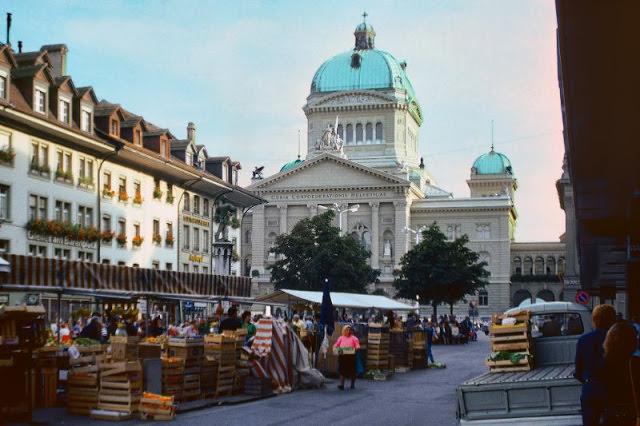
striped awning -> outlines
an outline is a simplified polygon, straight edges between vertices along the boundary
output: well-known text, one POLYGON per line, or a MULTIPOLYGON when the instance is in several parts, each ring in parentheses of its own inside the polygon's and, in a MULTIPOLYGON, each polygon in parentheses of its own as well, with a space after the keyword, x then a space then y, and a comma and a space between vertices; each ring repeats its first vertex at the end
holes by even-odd
POLYGON ((211 275, 111 265, 8 254, 4 255, 11 266, 9 273, 0 274, 0 285, 13 287, 20 286, 46 291, 75 291, 100 294, 125 294, 136 296, 168 295, 186 297, 250 297, 251 287, 251 278, 247 277, 211 275))
POLYGON ((9 273, 11 270, 11 265, 8 261, 1 257, 0 258, 0 273, 9 273))

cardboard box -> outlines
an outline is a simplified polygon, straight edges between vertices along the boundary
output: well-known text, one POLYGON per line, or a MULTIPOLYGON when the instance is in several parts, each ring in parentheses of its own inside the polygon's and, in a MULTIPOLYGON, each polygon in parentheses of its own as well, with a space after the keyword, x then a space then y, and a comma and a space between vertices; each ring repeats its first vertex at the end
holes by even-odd
POLYGON ((332 352, 336 355, 354 355, 356 352, 356 348, 354 347, 334 347, 332 352))

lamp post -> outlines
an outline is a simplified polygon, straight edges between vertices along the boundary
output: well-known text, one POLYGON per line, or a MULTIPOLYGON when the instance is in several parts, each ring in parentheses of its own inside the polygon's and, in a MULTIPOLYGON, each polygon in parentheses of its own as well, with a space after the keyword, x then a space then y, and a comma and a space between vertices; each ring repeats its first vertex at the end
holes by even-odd
POLYGON ((402 230, 407 234, 410 232, 414 234, 415 234, 415 243, 418 244, 420 243, 422 235, 422 231, 427 227, 423 225, 417 229, 419 230, 415 230, 406 226, 402 230))
POLYGON ((326 210, 332 210, 336 212, 338 216, 339 221, 339 225, 340 235, 342 235, 342 214, 349 212, 355 212, 359 210, 359 204, 355 204, 350 206, 348 204, 344 205, 339 205, 338 203, 334 203, 333 206, 318 205, 318 208, 326 210))

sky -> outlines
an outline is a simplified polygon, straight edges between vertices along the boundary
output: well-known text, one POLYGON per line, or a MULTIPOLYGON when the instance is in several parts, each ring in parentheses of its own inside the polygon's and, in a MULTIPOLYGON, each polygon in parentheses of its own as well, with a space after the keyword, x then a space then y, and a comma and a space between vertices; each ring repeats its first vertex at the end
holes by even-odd
POLYGON ((493 130, 494 149, 510 158, 519 186, 515 199, 518 215, 516 241, 556 241, 564 231, 564 212, 560 209, 555 182, 561 175, 564 150, 557 72, 555 2, 546 0, 423 0, 313 1, 309 0, 215 1, 175 0, 65 1, 7 0, 0 12, 12 12, 11 42, 23 41, 23 51, 38 50, 44 44, 64 43, 69 47, 67 71, 77 87, 92 85, 98 98, 119 104, 156 125, 170 129, 177 138, 185 138, 188 121, 197 124, 197 143, 206 145, 209 156, 228 156, 242 164, 240 185, 248 185, 254 166, 265 166, 265 177, 278 172, 282 165, 298 156, 298 130, 301 134, 302 158, 306 155, 306 118, 302 110, 315 72, 326 59, 353 48, 355 27, 361 22, 364 10, 377 33, 376 47, 408 62, 407 70, 425 119, 419 132, 420 153, 439 186, 459 197, 469 197, 467 181, 474 159, 490 150, 493 130))

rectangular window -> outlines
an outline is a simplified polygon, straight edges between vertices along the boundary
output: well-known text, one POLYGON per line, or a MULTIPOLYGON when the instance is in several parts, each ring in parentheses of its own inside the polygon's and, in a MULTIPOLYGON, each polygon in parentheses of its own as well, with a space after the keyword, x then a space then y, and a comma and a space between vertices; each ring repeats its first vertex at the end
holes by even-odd
POLYGON ((137 197, 141 197, 141 186, 140 182, 134 182, 134 196, 137 197))
POLYGON ((169 235, 173 236, 173 229, 172 224, 171 222, 167 222, 166 225, 167 238, 169 235))
POLYGON ((203 200, 203 216, 208 217, 209 217, 209 199, 205 198, 203 200))
POLYGON ((189 272, 189 264, 185 263, 183 265, 183 272, 189 272))
POLYGON ((198 195, 194 195, 193 202, 193 213, 198 214, 200 214, 200 198, 198 195))
POLYGON ((112 216, 104 214, 102 218, 102 231, 110 232, 112 230, 111 217, 112 216))
POLYGON ((134 144, 139 145, 141 145, 142 135, 142 133, 140 129, 135 129, 134 134, 134 141, 133 139, 134 144))
POLYGON ((168 155, 166 153, 166 143, 164 139, 161 139, 160 144, 160 155, 164 156, 168 155))
POLYGON ((103 258, 101 262, 102 264, 106 264, 107 265, 111 264, 111 263, 110 259, 103 258))
POLYGON ((167 262, 165 265, 165 269, 168 271, 170 271, 174 268, 173 267, 172 263, 167 262))
POLYGON ((183 249, 184 249, 188 250, 190 247, 189 238, 190 240, 190 228, 188 225, 184 225, 183 228, 183 249))
POLYGON ((57 200, 55 204, 55 220, 61 222, 70 222, 71 214, 71 203, 66 202, 57 200))
POLYGON ((60 100, 59 103, 59 110, 58 119, 64 123, 66 124, 70 124, 70 103, 64 100, 60 100))
POLYGON ((0 255, 2 255, 10 252, 10 241, 8 240, 0 240, 0 255))
POLYGON ((0 76, 0 99, 6 99, 7 89, 7 78, 4 76, 0 76))
POLYGON ((48 172, 48 164, 49 166, 48 157, 48 146, 44 144, 37 141, 33 141, 31 147, 31 171, 39 171, 48 172))
POLYGON ((118 189, 120 194, 126 194, 126 178, 121 176, 120 178, 119 176, 119 185, 118 189))
POLYGON ((155 219, 153 221, 153 227, 152 232, 153 230, 153 235, 155 236, 160 234, 159 220, 155 219))
POLYGON ((58 259, 67 260, 69 260, 71 256, 71 252, 69 249, 55 248, 54 251, 54 257, 58 259))
POLYGON ((77 224, 84 228, 93 226, 93 208, 85 206, 78 206, 77 224))
POLYGON ((118 120, 114 119, 111 119, 110 124, 110 131, 111 135, 116 136, 120 135, 119 134, 118 130, 119 130, 118 120))
POLYGON ((67 173, 71 173, 72 169, 72 154, 68 152, 65 153, 64 171, 67 173))
POLYGON ((173 197, 173 185, 169 183, 167 183, 167 194, 168 198, 169 196, 173 197))
POLYGON ((199 228, 194 228, 193 231, 193 235, 194 251, 199 251, 200 249, 200 235, 199 228))
POLYGON ((80 157, 79 162, 79 176, 82 181, 81 183, 88 184, 93 184, 93 161, 87 158, 80 157))
POLYGON ((140 237, 140 224, 136 223, 135 225, 134 223, 134 236, 139 237, 140 237))
POLYGON ((111 190, 112 181, 111 178, 111 174, 109 171, 105 171, 104 173, 103 171, 103 189, 111 190))
POLYGON ((30 256, 45 257, 47 256, 47 248, 46 246, 36 245, 29 245, 29 249, 28 253, 30 256))
POLYGON ((160 268, 160 263, 157 261, 152 261, 152 269, 159 270, 160 268))
POLYGON ((203 252, 208 253, 209 241, 209 231, 207 230, 203 230, 203 252))
POLYGON ((78 258, 80 261, 89 262, 93 262, 93 253, 91 252, 78 251, 78 258))
POLYGON ((35 110, 40 113, 42 114, 46 114, 46 93, 40 89, 36 89, 35 92, 35 110))
POLYGON ((480 291, 478 294, 478 302, 479 306, 488 306, 488 293, 485 291, 480 291))
POLYGON ((34 195, 29 195, 29 220, 33 220, 38 219, 43 220, 47 218, 47 198, 34 195))
POLYGON ((126 221, 124 218, 120 218, 118 221, 118 233, 126 236, 126 221))
POLYGON ((184 197, 183 210, 185 211, 189 211, 190 209, 190 197, 189 193, 184 192, 184 197))
POLYGON ((0 185, 0 220, 8 220, 10 216, 9 215, 10 211, 9 207, 10 197, 10 187, 5 185, 0 185))
POLYGON ((81 116, 81 129, 86 132, 91 132, 92 126, 92 115, 90 111, 84 110, 83 109, 81 116))
POLYGON ((197 273, 195 274, 199 273, 199 267, 198 265, 194 265, 193 268, 193 273, 197 273))
POLYGON ((202 273, 206 275, 208 275, 209 271, 208 273, 209 270, 208 267, 204 266, 203 267, 202 273))
POLYGON ((490 225, 488 224, 476 224, 476 239, 487 240, 485 239, 490 239, 490 225))

